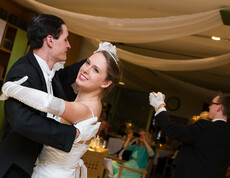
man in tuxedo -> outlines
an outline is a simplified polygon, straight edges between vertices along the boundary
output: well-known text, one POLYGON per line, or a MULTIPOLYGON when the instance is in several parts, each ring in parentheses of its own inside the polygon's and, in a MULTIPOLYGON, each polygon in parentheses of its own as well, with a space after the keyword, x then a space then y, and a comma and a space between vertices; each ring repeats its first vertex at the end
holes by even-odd
MULTIPOLYGON (((95 125, 90 124, 86 127, 80 129, 81 133, 74 126, 61 124, 62 123, 57 122, 58 118, 48 113, 43 113, 25 105, 14 99, 10 98, 4 102, 6 103, 4 107, 6 121, 5 122, 2 141, 0 147, 0 177, 25 178, 31 176, 35 162, 42 148, 43 144, 68 152, 71 150, 73 143, 78 136, 87 132, 88 129, 94 129, 95 125)), ((60 98, 65 99, 65 92, 63 89, 62 85, 71 85, 75 80, 79 70, 84 61, 72 65, 60 70, 58 64, 62 67, 67 57, 66 55, 69 48, 71 47, 68 40, 68 30, 63 20, 53 15, 41 14, 32 19, 28 26, 27 31, 28 44, 30 45, 30 52, 16 62, 9 71, 7 76, 6 81, 15 81, 27 75, 29 78, 23 85, 43 91, 60 98)))
POLYGON ((180 149, 176 159, 176 167, 175 178, 225 178, 226 173, 227 169, 230 165, 230 129, 227 122, 230 116, 230 94, 221 94, 213 98, 212 102, 210 103, 209 110, 209 118, 212 120, 210 121, 202 119, 193 124, 188 126, 184 126, 178 125, 170 121, 170 117, 167 113, 165 107, 164 99, 165 99, 164 95, 160 92, 156 93, 152 92, 149 97, 150 103, 155 109, 155 119, 169 138, 180 140, 183 144, 180 149))

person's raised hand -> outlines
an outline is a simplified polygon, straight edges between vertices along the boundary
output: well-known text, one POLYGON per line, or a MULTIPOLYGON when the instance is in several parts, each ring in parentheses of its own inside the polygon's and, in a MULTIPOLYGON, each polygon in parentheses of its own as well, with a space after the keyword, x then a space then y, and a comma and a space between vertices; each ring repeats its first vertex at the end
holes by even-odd
POLYGON ((152 105, 154 107, 155 111, 157 111, 161 105, 165 106, 165 101, 164 103, 165 97, 165 95, 160 92, 156 93, 155 92, 151 92, 149 95, 149 99, 150 105, 152 105))
POLYGON ((130 132, 128 135, 128 139, 132 140, 134 136, 133 137, 133 132, 130 132))
POLYGON ((139 140, 143 142, 144 144, 146 140, 145 135, 143 135, 139 137, 139 140))

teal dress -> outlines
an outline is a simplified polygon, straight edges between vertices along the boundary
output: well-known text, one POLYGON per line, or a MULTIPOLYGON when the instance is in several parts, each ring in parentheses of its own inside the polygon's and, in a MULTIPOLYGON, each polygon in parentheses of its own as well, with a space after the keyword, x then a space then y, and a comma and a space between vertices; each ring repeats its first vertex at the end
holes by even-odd
MULTIPOLYGON (((131 150, 132 152, 132 159, 122 164, 125 166, 137 169, 145 170, 146 164, 147 166, 148 157, 150 157, 154 155, 154 153, 153 151, 149 152, 147 152, 147 150, 145 146, 142 146, 139 150, 139 145, 131 145, 127 147, 126 150, 131 150)), ((126 169, 123 169, 122 173, 121 178, 141 178, 142 174, 137 172, 126 169)), ((120 168, 120 164, 115 161, 112 161, 113 167, 113 178, 117 178, 119 173, 120 168)))

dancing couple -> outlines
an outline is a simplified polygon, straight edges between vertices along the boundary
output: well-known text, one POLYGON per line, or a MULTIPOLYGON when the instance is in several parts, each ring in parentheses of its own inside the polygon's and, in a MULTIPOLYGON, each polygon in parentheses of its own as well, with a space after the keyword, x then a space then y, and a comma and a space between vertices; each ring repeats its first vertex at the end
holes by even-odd
POLYGON ((81 168, 81 177, 87 177, 86 169, 81 158, 88 148, 90 143, 90 139, 94 137, 99 128, 100 124, 97 120, 101 113, 102 108, 101 101, 104 94, 109 89, 117 84, 121 77, 121 64, 116 52, 116 47, 108 42, 103 42, 99 44, 99 48, 87 59, 67 67, 63 68, 63 63, 67 59, 66 54, 70 46, 68 39, 68 30, 63 20, 53 15, 41 14, 31 20, 28 26, 27 32, 28 42, 30 46, 30 52, 16 62, 12 67, 7 75, 6 82, 1 89, 3 93, 0 97, 1 100, 5 100, 5 117, 6 119, 2 141, 0 147, 0 176, 5 178, 10 177, 28 177, 41 178, 45 177, 66 178, 74 178, 79 176, 81 168), (65 95, 69 94, 64 89, 70 87, 75 80, 78 92, 76 99, 71 102, 65 101, 65 95), (58 69, 60 65, 62 69, 58 69))

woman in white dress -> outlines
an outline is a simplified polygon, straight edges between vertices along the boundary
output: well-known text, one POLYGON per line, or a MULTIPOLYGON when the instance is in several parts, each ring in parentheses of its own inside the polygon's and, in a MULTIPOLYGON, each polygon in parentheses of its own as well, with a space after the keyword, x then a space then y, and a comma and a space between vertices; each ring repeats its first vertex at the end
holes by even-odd
MULTIPOLYGON (((25 77, 20 80, 22 81, 12 82, 7 82, 3 85, 2 90, 3 94, 2 98, 12 97, 32 107, 41 111, 50 113, 62 117, 61 122, 65 124, 70 124, 79 125, 82 121, 88 119, 91 123, 95 122, 100 115, 102 108, 101 100, 104 92, 118 83, 121 77, 121 65, 116 53, 116 47, 109 42, 99 43, 99 48, 87 60, 80 69, 76 81, 78 93, 77 97, 74 102, 70 102, 51 96, 44 92, 34 89, 22 86, 19 84, 28 79, 25 77)), ((41 153, 38 158, 32 177, 37 178, 42 178, 46 177, 53 178, 75 178, 79 177, 80 171, 81 168, 81 177, 87 178, 87 171, 81 158, 88 148, 90 143, 90 140, 82 142, 84 135, 81 134, 74 143, 70 152, 68 153, 45 145, 41 153)), ((88 136, 94 137, 96 133, 92 132, 89 129, 88 136)), ((99 128, 100 123, 97 123, 99 128)))

